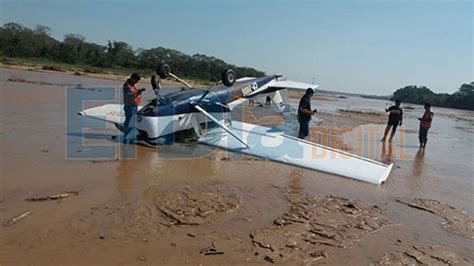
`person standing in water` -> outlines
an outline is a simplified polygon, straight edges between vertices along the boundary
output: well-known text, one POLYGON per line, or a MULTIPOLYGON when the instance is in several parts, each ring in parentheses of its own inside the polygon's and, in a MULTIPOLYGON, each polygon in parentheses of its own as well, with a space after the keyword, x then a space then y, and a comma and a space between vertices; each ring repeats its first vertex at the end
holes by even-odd
POLYGON ((127 81, 123 84, 123 100, 124 104, 125 120, 123 126, 124 139, 124 143, 129 142, 125 138, 130 131, 135 127, 135 120, 133 119, 133 115, 136 114, 139 105, 141 101, 141 95, 145 90, 145 88, 139 89, 136 88, 136 84, 138 83, 141 78, 138 73, 133 73, 127 81))
POLYGON ((425 103, 424 107, 425 111, 422 117, 417 119, 420 121, 419 136, 420 148, 425 148, 427 141, 428 130, 430 129, 432 121, 434 114, 431 110, 431 106, 429 103, 425 103))
POLYGON ((271 97, 270 96, 266 96, 266 101, 265 105, 268 106, 272 105, 271 104, 271 97))
POLYGON ((392 130, 391 135, 389 141, 391 142, 396 131, 397 127, 402 125, 403 116, 403 112, 401 108, 400 107, 401 102, 398 98, 395 102, 395 105, 392 106, 387 109, 384 110, 389 113, 389 117, 387 125, 385 129, 384 135, 382 139, 381 140, 383 143, 385 140, 391 128, 392 130))

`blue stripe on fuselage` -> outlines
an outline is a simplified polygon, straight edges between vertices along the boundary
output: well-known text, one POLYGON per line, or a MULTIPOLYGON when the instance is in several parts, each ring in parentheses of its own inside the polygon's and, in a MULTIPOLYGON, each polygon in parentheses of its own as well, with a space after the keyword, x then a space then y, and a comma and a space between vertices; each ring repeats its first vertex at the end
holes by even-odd
MULTIPOLYGON (((142 112, 141 115, 148 116, 164 116, 177 115, 196 111, 191 104, 192 101, 196 103, 197 102, 210 112, 224 112, 229 111, 215 103, 219 103, 226 105, 229 101, 233 93, 238 92, 247 86, 250 86, 255 83, 256 83, 259 89, 264 86, 275 78, 275 76, 267 76, 258 78, 235 83, 231 88, 224 85, 219 85, 211 90, 199 89, 196 88, 188 90, 171 93, 164 96, 166 100, 160 103, 155 107, 153 112, 146 113, 142 112)), ((145 106, 142 110, 147 110, 144 108, 154 103, 152 102, 145 106)))
POLYGON ((275 79, 275 76, 268 76, 260 78, 259 78, 255 81, 260 89, 262 87, 265 85, 274 79, 275 79))

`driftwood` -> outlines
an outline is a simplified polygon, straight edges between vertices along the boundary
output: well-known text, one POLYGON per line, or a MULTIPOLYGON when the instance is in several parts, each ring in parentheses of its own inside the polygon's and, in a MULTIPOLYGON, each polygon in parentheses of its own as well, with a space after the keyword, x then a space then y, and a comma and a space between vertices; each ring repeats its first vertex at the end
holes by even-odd
POLYGON ((56 200, 63 199, 68 197, 71 195, 78 195, 79 193, 79 191, 67 191, 61 194, 47 196, 37 197, 33 197, 25 199, 28 201, 39 201, 56 200))
POLYGON ((15 224, 21 220, 25 218, 31 214, 33 212, 29 211, 25 211, 27 212, 24 212, 19 215, 14 217, 3 223, 3 226, 9 226, 15 224))

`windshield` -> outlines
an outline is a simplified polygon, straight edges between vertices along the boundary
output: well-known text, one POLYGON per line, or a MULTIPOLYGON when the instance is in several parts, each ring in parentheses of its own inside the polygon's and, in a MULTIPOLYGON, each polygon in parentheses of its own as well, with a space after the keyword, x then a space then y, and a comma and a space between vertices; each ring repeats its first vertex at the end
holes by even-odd
POLYGON ((169 103, 170 102, 169 98, 163 97, 158 98, 160 99, 154 99, 138 111, 138 114, 146 116, 152 116, 156 115, 157 111, 156 113, 158 107, 163 106, 169 103))

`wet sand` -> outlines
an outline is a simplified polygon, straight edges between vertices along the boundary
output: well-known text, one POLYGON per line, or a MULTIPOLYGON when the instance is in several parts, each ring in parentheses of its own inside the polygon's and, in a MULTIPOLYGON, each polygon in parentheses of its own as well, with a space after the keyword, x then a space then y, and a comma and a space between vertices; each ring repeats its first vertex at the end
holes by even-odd
MULTIPOLYGON (((10 69, 0 69, 1 115, 0 148, 0 223, 27 211, 32 213, 12 225, 0 226, 0 264, 10 265, 15 264, 169 264, 309 264, 313 263, 365 265, 372 263, 388 264, 396 262, 419 263, 441 257, 438 264, 467 263, 474 261, 472 232, 473 202, 472 132, 457 127, 472 129, 472 112, 433 108, 436 115, 426 152, 417 149, 417 116, 421 111, 420 107, 407 111, 403 142, 398 136, 392 145, 384 145, 356 132, 368 126, 383 130, 384 115, 374 115, 390 102, 355 98, 339 99, 314 99, 313 103, 320 111, 312 125, 314 136, 318 131, 317 127, 345 126, 336 136, 349 151, 367 153, 362 148, 374 143, 374 152, 368 157, 395 163, 395 168, 385 184, 377 186, 322 173, 228 153, 224 151, 190 144, 176 144, 155 148, 117 144, 109 136, 119 134, 111 127, 102 130, 88 131, 83 140, 79 132, 67 132, 66 85, 81 84, 83 88, 121 85, 123 81, 76 76, 65 73, 47 73, 10 69), (82 141, 96 145, 116 145, 123 150, 136 150, 136 159, 90 159, 99 148, 83 149, 76 145, 82 141), (80 192, 58 200, 30 201, 25 199, 60 194, 68 191, 80 192), (408 206, 437 202, 429 211, 408 206), (342 112, 348 107, 365 113, 342 112), (464 210, 462 223, 455 219, 464 210), (71 159, 70 153, 84 159, 71 159), (7 81, 13 78, 30 81, 7 81), (360 140, 362 146, 354 145, 360 140)), ((264 106, 242 110, 244 120, 262 124, 283 126, 289 132, 295 131, 294 114, 281 117, 272 114, 264 106)), ((77 89, 78 93, 96 94, 100 91, 77 89)), ((150 88, 145 95, 145 100, 153 97, 150 88)), ((314 141, 324 141, 325 137, 314 137, 314 141)), ((143 80, 143 86, 149 87, 148 82, 143 80)))

